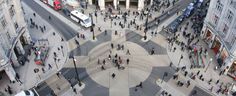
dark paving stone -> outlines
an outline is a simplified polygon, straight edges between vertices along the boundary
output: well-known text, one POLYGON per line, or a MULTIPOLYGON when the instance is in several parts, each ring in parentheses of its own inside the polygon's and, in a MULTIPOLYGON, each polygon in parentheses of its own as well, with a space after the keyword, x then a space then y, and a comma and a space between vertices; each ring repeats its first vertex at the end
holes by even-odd
POLYGON ((35 88, 35 89, 39 95, 40 96, 53 96, 51 93, 54 91, 48 86, 46 82, 43 82, 41 83, 36 87, 35 88))
POLYGON ((130 30, 126 30, 126 41, 129 41, 137 44, 138 45, 143 47, 146 51, 150 53, 151 49, 154 48, 155 52, 155 54, 161 55, 163 54, 167 54, 167 50, 163 47, 159 45, 152 41, 145 42, 141 41, 141 40, 143 36, 140 35, 130 30))
POLYGON ((168 74, 169 75, 164 78, 164 81, 168 82, 167 81, 171 79, 171 78, 175 72, 172 68, 168 67, 154 67, 152 70, 151 74, 149 76, 143 83, 143 88, 137 88, 137 91, 135 91, 135 87, 130 88, 130 96, 155 96, 157 93, 158 92, 161 90, 161 87, 156 84, 157 77, 158 78, 162 78, 162 77, 165 71, 166 72, 167 70, 168 74))
MULTIPOLYGON (((95 82, 90 78, 88 73, 87 73, 85 68, 77 68, 77 72, 78 70, 80 80, 85 84, 85 88, 80 92, 85 96, 109 96, 109 89, 105 87, 104 87, 99 84, 95 82)), ((71 81, 72 85, 73 86, 79 82, 75 80, 76 77, 75 68, 64 68, 61 70, 62 74, 66 79, 71 81)))
POLYGON ((212 94, 203 89, 198 87, 199 86, 195 86, 191 92, 190 92, 189 96, 213 96, 212 94), (196 94, 194 95, 192 94, 194 94, 194 90, 196 90, 196 94))
POLYGON ((107 33, 107 35, 105 35, 105 32, 104 32, 100 34, 96 37, 97 39, 97 41, 96 42, 88 41, 80 46, 81 47, 78 47, 70 52, 70 56, 87 56, 89 51, 90 51, 95 47, 100 44, 106 42, 111 41, 111 32, 112 34, 111 30, 108 30, 107 33))

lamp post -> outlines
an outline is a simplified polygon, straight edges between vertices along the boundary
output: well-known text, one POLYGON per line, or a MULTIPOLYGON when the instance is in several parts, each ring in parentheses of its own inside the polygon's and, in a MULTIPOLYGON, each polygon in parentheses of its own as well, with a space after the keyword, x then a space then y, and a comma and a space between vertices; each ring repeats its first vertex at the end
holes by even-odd
POLYGON ((112 27, 112 23, 113 19, 111 17, 111 29, 112 27))
POLYGON ((168 76, 168 72, 164 72, 161 83, 164 81, 164 77, 168 76))
POLYGON ((79 82, 79 86, 83 85, 82 84, 80 79, 79 76, 76 65, 76 60, 73 55, 72 59, 73 57, 73 60, 75 71, 77 79, 79 82))
POLYGON ((56 62, 58 60, 56 59, 58 58, 54 57, 54 61, 57 68, 58 70, 58 66, 56 62))
POLYGON ((97 22, 97 11, 95 11, 95 14, 94 14, 96 18, 96 24, 97 22))
POLYGON ((181 55, 181 56, 178 63, 178 68, 179 66, 179 65, 182 59, 183 59, 183 55, 181 55))
POLYGON ((208 70, 209 66, 212 62, 213 59, 211 57, 206 68, 204 72, 206 72, 208 70))
POLYGON ((90 29, 91 28, 90 30, 94 33, 92 33, 93 35, 92 36, 93 40, 95 40, 94 27, 93 18, 92 14, 89 14, 91 18, 92 27, 91 25, 90 29))
POLYGON ((148 20, 149 10, 147 13, 147 18, 146 19, 144 32, 145 33, 144 36, 144 40, 148 39, 147 38, 147 33, 146 35, 148 28, 148 20))

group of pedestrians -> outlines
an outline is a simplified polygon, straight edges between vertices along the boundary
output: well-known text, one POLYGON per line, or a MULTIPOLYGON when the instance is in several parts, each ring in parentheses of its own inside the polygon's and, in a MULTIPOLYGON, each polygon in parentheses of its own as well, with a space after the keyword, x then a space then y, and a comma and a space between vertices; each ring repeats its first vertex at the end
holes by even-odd
MULTIPOLYGON (((108 57, 102 60, 102 62, 99 58, 97 62, 98 65, 102 64, 101 66, 101 70, 105 70, 106 69, 105 66, 107 63, 107 62, 111 62, 111 64, 112 64, 119 69, 123 70, 124 69, 126 68, 123 66, 124 62, 122 61, 126 61, 127 66, 128 65, 130 61, 129 57, 128 59, 127 57, 126 60, 120 56, 116 53, 113 55, 111 54, 114 52, 112 52, 114 48, 116 51, 120 51, 120 50, 124 51, 124 46, 123 44, 119 44, 115 45, 112 43, 110 45, 111 50, 110 48, 109 52, 108 57)), ((130 52, 127 48, 126 55, 130 55, 130 52)))
MULTIPOLYGON (((227 95, 229 91, 230 86, 231 85, 223 81, 222 80, 220 84, 220 79, 214 81, 213 78, 208 78, 210 79, 206 80, 207 79, 199 69, 196 73, 192 72, 189 74, 188 75, 188 71, 184 70, 181 71, 183 71, 182 74, 184 76, 186 77, 184 78, 188 78, 189 77, 190 78, 189 80, 185 81, 185 79, 179 79, 179 74, 181 74, 181 72, 177 72, 173 75, 173 79, 176 80, 176 83, 178 87, 183 87, 181 86, 186 85, 186 89, 187 88, 191 85, 191 81, 190 79, 191 79, 194 80, 199 79, 201 81, 203 82, 201 83, 205 82, 212 87, 209 88, 209 92, 210 90, 212 93, 213 89, 217 91, 215 91, 218 95, 219 93, 227 95)), ((183 67, 181 68, 183 69, 183 67)))

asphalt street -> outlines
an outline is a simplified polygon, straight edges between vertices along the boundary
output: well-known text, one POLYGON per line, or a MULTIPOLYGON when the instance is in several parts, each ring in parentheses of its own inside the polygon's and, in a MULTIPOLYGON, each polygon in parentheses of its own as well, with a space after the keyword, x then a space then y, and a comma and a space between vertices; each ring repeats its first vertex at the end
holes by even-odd
MULTIPOLYGON (((38 4, 33 0, 21 0, 29 6, 44 19, 56 29, 57 29, 58 32, 67 40, 69 40, 75 36, 76 36, 76 35, 78 32, 74 30, 69 26, 62 21, 51 13, 46 10, 38 4), (49 21, 49 17, 50 15, 52 19, 50 20, 49 21)), ((49 6, 48 8, 50 8, 49 6)), ((37 25, 37 22, 36 23, 37 25)), ((79 29, 79 26, 78 27, 79 29)))
POLYGON ((171 9, 169 9, 169 15, 167 11, 165 13, 158 17, 154 17, 152 18, 157 18, 155 21, 155 19, 151 21, 149 21, 147 26, 151 28, 152 29, 153 29, 158 26, 157 24, 156 26, 156 20, 160 19, 158 20, 160 20, 159 25, 162 23, 169 18, 174 15, 178 12, 184 10, 189 4, 190 3, 194 0, 182 0, 180 1, 176 4, 174 6, 173 5, 171 9))

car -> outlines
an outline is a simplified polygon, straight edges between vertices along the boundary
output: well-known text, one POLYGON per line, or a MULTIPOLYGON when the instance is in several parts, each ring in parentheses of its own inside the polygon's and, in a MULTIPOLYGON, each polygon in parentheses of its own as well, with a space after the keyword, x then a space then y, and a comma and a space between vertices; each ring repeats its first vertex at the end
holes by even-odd
POLYGON ((70 16, 70 12, 69 9, 65 8, 63 8, 62 11, 66 16, 70 16))
POLYGON ((16 96, 35 96, 33 92, 30 90, 24 90, 20 92, 15 95, 16 96))

